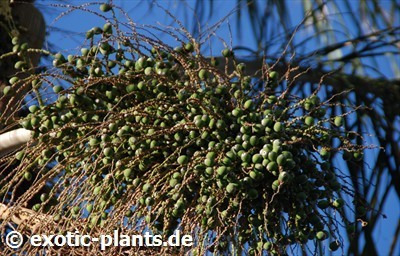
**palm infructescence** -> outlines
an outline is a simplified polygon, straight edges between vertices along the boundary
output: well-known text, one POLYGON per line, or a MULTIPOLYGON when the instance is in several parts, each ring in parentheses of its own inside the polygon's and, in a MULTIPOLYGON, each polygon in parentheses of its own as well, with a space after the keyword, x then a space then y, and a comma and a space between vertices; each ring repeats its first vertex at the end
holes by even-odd
MULTIPOLYGON (((309 0, 301 3, 305 10, 301 25, 294 27, 290 22, 289 1, 246 2, 239 1, 236 15, 238 29, 242 19, 249 17, 258 49, 253 50, 239 46, 223 50, 220 56, 211 58, 201 55, 209 31, 193 31, 192 36, 181 27, 177 30, 140 26, 131 31, 122 29, 128 24, 114 19, 86 33, 87 43, 78 54, 52 56, 54 68, 42 73, 11 79, 3 91, 2 102, 23 102, 15 98, 26 85, 36 103, 26 102, 30 113, 20 118, 6 115, 13 106, 7 105, 0 118, 7 121, 7 130, 21 126, 33 132, 33 139, 16 153, 1 157, 0 208, 4 228, 10 221, 20 225, 28 219, 12 218, 11 206, 16 205, 33 208, 20 210, 30 217, 40 211, 40 219, 30 222, 31 228, 57 230, 64 225, 95 234, 119 228, 128 232, 137 232, 149 229, 167 236, 177 227, 199 239, 193 251, 221 253, 290 253, 300 249, 304 253, 323 253, 324 245, 334 251, 343 244, 350 254, 380 254, 374 240, 379 218, 384 217, 383 207, 392 188, 400 196, 398 126, 399 80, 382 78, 374 62, 391 61, 394 75, 398 77, 399 39, 398 14, 395 1, 383 4, 373 1, 356 5, 349 2, 330 1, 321 5, 309 0), (147 33, 151 29, 180 39, 179 47, 173 48, 147 33), (372 142, 383 148, 375 161, 367 159, 371 154, 372 142), (353 19, 345 13, 355 14, 356 7, 360 11, 361 19, 353 19), (241 57, 236 53, 251 50, 252 57, 241 57), (337 23, 343 24, 350 19, 353 23, 348 28, 338 27, 337 23), (311 32, 310 40, 305 40, 299 35, 311 32), (305 51, 311 41, 314 51, 305 51), (368 139, 371 132, 375 141, 368 139)), ((200 24, 207 10, 214 10, 216 2, 197 2, 196 7, 200 24)), ((392 226, 393 240, 388 252, 394 253, 398 242, 399 222, 392 226)), ((118 7, 101 5, 101 10, 107 14, 122 12, 118 7)), ((15 68, 25 72, 30 68, 19 61, 15 68)), ((15 46, 15 55, 24 59, 24 51, 15 46)), ((170 248, 158 248, 168 253, 178 253, 170 248)), ((112 248, 115 253, 126 249, 112 248)), ((40 250, 26 246, 26 250, 40 250)))

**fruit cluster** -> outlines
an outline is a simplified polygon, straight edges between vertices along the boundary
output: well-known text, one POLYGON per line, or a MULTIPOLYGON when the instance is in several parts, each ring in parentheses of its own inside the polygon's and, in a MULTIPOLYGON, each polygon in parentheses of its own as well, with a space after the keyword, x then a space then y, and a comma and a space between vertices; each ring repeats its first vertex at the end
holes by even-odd
MULTIPOLYGON (((326 109, 330 103, 321 101, 316 92, 304 99, 290 95, 276 72, 270 71, 260 81, 246 74, 246 65, 235 62, 234 52, 226 48, 222 53, 228 63, 234 63, 237 69, 227 75, 215 60, 209 61, 199 53, 199 46, 194 40, 174 49, 146 37, 146 44, 152 48, 147 55, 127 37, 113 36, 113 28, 116 24, 107 23, 101 28, 97 27, 88 31, 86 35, 91 44, 88 48, 82 48, 79 55, 54 55, 53 65, 60 73, 52 71, 28 78, 36 86, 50 84, 58 98, 54 102, 46 105, 29 107, 31 114, 20 123, 23 127, 34 131, 37 144, 25 152, 18 153, 17 158, 22 164, 35 163, 30 170, 25 169, 25 178, 31 178, 30 172, 37 172, 38 166, 50 166, 46 172, 41 172, 42 178, 53 179, 56 185, 52 195, 43 196, 45 202, 56 196, 71 199, 57 208, 59 216, 70 218, 87 218, 90 227, 111 228, 118 221, 122 225, 143 223, 154 232, 167 235, 180 228, 190 233, 197 232, 200 247, 210 245, 210 250, 225 252, 232 250, 231 244, 240 250, 247 246, 251 252, 266 250, 271 253, 282 253, 290 244, 304 244, 311 240, 326 240, 331 234, 335 241, 330 245, 333 251, 339 247, 337 229, 330 224, 334 219, 327 209, 341 213, 346 202, 338 195, 342 185, 329 163, 332 154, 342 150, 348 160, 354 161, 362 159, 362 147, 354 144, 356 134, 343 129, 344 116, 327 116, 326 109), (63 86, 53 84, 53 77, 64 80, 63 86), (340 141, 340 150, 332 147, 332 140, 340 141)), ((42 210, 40 203, 34 210, 42 210)))

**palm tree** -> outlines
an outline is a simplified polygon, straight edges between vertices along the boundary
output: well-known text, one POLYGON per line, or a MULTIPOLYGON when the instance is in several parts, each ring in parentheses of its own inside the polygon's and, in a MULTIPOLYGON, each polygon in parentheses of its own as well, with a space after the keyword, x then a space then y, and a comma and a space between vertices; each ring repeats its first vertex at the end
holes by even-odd
MULTIPOLYGON (((261 70, 266 65, 281 74, 287 74, 286 79, 290 81, 296 77, 290 89, 291 94, 304 97, 321 84, 320 96, 326 99, 334 99, 337 104, 333 104, 328 113, 347 116, 345 126, 347 130, 351 130, 363 135, 367 143, 374 143, 381 147, 380 151, 365 152, 365 164, 356 164, 338 159, 339 154, 332 155, 330 159, 332 166, 336 166, 338 174, 345 172, 350 177, 347 184, 354 192, 356 199, 365 200, 365 205, 369 210, 367 215, 360 219, 362 208, 357 208, 343 213, 354 223, 358 223, 355 230, 347 230, 348 248, 347 254, 378 255, 380 245, 376 242, 379 226, 389 213, 384 212, 389 199, 398 203, 400 196, 400 146, 398 139, 400 134, 399 113, 400 91, 399 68, 400 28, 399 24, 400 6, 396 1, 361 1, 357 3, 349 1, 328 1, 324 2, 312 0, 304 1, 243 1, 237 0, 237 10, 228 18, 237 20, 235 26, 231 26, 233 39, 245 33, 250 27, 254 48, 247 45, 231 45, 236 53, 241 53, 243 57, 236 56, 238 62, 245 63, 249 71, 261 70), (348 116, 346 106, 358 106, 365 106, 357 111, 355 116, 348 116), (292 17, 301 17, 294 22, 292 17), (319 83, 324 76, 323 84, 319 83), (287 73, 293 66, 295 69, 287 73)), ((217 14, 219 1, 197 1, 194 8, 198 22, 191 32, 199 41, 203 40, 204 32, 198 29, 207 25, 207 19, 217 14)), ((400 240, 400 222, 396 222, 388 232, 394 235, 387 253, 394 254, 400 240)), ((0 204, 0 212, 6 212, 7 208, 0 204)), ((346 198, 346 190, 342 190, 342 196, 346 198)), ((360 137, 358 143, 364 143, 360 137)), ((193 20, 187 19, 188 24, 193 20)), ((222 57, 217 59, 224 61, 222 57)))

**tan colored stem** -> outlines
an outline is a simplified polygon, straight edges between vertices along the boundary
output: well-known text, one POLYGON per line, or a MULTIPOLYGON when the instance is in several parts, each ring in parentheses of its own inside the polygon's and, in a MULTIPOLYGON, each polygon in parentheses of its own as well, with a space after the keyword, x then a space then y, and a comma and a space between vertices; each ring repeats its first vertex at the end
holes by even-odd
POLYGON ((20 225, 27 227, 30 231, 35 232, 39 227, 43 225, 51 219, 48 215, 40 214, 32 210, 26 208, 20 207, 8 207, 7 205, 0 203, 0 219, 5 221, 9 221, 15 224, 20 225))
POLYGON ((11 152, 29 141, 32 137, 32 131, 22 128, 18 128, 20 129, 13 130, 0 135, 0 157, 5 155, 11 152))

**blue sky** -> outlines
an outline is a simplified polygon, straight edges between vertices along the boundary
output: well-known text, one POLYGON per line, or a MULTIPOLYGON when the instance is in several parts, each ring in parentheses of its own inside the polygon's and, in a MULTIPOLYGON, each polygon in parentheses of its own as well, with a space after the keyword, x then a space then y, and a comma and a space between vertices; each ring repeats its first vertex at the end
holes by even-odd
MULTIPOLYGON (((68 31, 67 33, 57 32, 53 29, 49 30, 51 35, 47 38, 48 43, 55 45, 55 50, 67 53, 78 53, 80 49, 85 32, 94 26, 103 26, 104 20, 94 15, 83 15, 82 11, 72 12, 56 21, 54 19, 62 12, 66 10, 66 8, 50 6, 50 3, 60 3, 51 1, 37 1, 37 5, 43 10, 47 24, 54 28, 59 28, 68 31)), ((232 15, 230 18, 224 21, 216 32, 219 38, 214 37, 209 44, 204 44, 204 51, 206 55, 212 54, 219 55, 221 50, 225 48, 223 40, 229 45, 231 44, 230 40, 232 32, 232 38, 233 46, 244 45, 252 49, 257 50, 257 45, 253 38, 253 34, 250 28, 249 17, 243 18, 241 33, 237 33, 236 28, 236 16, 232 15)), ((156 7, 149 9, 149 1, 114 1, 115 4, 120 6, 128 13, 135 23, 140 24, 145 24, 171 26, 177 27, 177 24, 160 9, 156 7)), ((398 221, 400 209, 400 205, 394 191, 392 190, 384 209, 387 219, 381 219, 375 233, 376 241, 379 245, 382 255, 386 255, 389 249, 391 239, 393 235, 393 227, 398 221)), ((179 1, 159 1, 160 5, 172 13, 188 27, 190 32, 195 21, 193 12, 195 1, 187 1, 185 5, 179 1)), ((215 1, 212 17, 202 27, 203 31, 215 24, 226 16, 229 12, 235 8, 236 1, 221 1, 215 1)), ((290 16, 292 24, 298 24, 302 19, 302 5, 301 1, 291 1, 291 5, 290 16)), ((381 74, 372 72, 370 74, 375 77, 382 75, 391 78, 395 78, 398 74, 394 73, 390 68, 390 64, 380 60, 379 65, 381 74)), ((347 27, 348 22, 339 20, 335 23, 338 30, 347 31, 339 36, 337 40, 344 40, 347 33, 353 34, 355 28, 347 27)), ((311 40, 301 48, 304 52, 309 52, 320 46, 316 40, 311 40)), ((172 37, 160 33, 158 37, 171 46, 176 46, 180 44, 172 37)), ((368 155, 368 161, 374 162, 379 149, 373 149, 368 155)), ((300 41, 306 37, 310 31, 305 29, 298 33, 296 40, 300 41)), ((69 1, 69 3, 77 5, 83 4, 87 1, 69 1)), ((271 47, 271 52, 281 51, 280 46, 271 47)), ((87 7, 98 11, 98 5, 89 6, 87 7)), ((376 139, 371 136, 369 143, 377 143, 376 139)), ((127 21, 121 14, 118 18, 122 21, 127 21)), ((381 1, 385 5, 391 1, 381 1)), ((346 19, 351 19, 349 15, 345 15, 346 19)), ((335 55, 346 53, 345 51, 341 53, 336 52, 335 55)), ((278 34, 276 41, 279 41, 278 34)), ((107 13, 106 17, 111 17, 107 13)), ((400 249, 400 245, 396 247, 400 249)))

